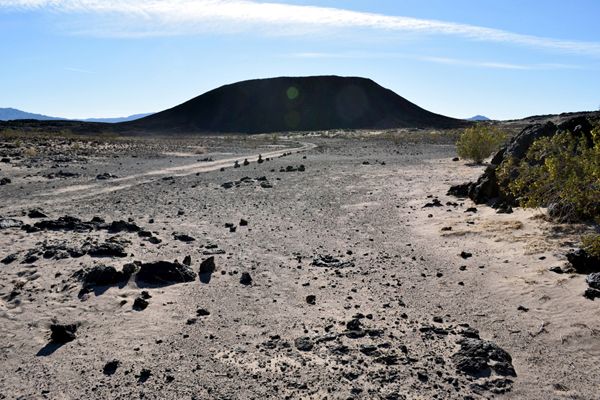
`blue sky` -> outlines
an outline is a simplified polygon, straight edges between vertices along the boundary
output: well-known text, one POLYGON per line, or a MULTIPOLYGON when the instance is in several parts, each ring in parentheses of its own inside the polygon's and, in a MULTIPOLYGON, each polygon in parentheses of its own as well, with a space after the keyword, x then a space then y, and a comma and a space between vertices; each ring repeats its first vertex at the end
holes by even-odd
POLYGON ((528 115, 599 109, 600 105, 600 1, 594 0, 519 0, 350 0, 346 1, 318 0, 259 1, 225 0, 0 0, 0 107, 12 107, 43 114, 73 118, 118 116, 164 110, 218 86, 240 80, 264 77, 331 74, 368 77, 421 106, 435 112, 459 118, 480 114, 499 119, 520 118, 528 115))

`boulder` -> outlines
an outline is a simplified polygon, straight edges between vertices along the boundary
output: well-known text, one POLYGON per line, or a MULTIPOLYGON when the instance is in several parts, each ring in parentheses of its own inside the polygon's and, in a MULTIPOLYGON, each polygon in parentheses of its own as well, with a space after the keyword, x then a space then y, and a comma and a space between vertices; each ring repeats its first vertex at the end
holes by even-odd
POLYGON ((507 376, 517 376, 512 363, 512 358, 507 352, 495 344, 491 342, 476 338, 461 338, 458 342, 460 349, 452 356, 452 360, 456 366, 457 370, 465 374, 476 377, 486 377, 491 375, 492 371, 498 375, 507 376))
POLYGON ((161 261, 155 261, 157 262, 142 263, 136 277, 136 282, 154 285, 165 286, 180 283, 191 282, 196 279, 196 273, 189 267, 177 262, 161 261))
POLYGON ((600 290, 600 272, 596 272, 591 274, 587 276, 586 281, 591 288, 600 290))
POLYGON ((97 265, 86 271, 81 271, 77 273, 84 285, 84 287, 105 286, 115 285, 125 280, 130 276, 125 273, 117 270, 114 266, 97 265))
POLYGON ((201 274, 210 274, 214 272, 216 268, 214 256, 212 256, 201 262, 199 272, 201 274))
POLYGON ((596 272, 600 272, 600 258, 597 257, 590 254, 583 249, 576 249, 571 251, 566 254, 566 258, 576 272, 582 274, 588 274, 596 272))
POLYGON ((20 227, 24 224, 23 223, 22 221, 10 218, 0 218, 0 229, 6 229, 16 227, 20 227))

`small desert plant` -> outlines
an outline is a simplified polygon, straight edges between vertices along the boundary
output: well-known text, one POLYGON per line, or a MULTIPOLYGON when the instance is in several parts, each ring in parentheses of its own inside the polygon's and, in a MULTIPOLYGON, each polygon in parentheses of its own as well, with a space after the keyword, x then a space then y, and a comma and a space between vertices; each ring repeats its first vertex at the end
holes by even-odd
POLYGON ((272 144, 276 144, 278 143, 280 138, 278 134, 274 133, 275 134, 271 134, 271 142, 272 144))
POLYGON ((585 251, 589 254, 596 257, 600 258, 600 234, 590 234, 582 238, 582 246, 585 251))
POLYGON ((37 156, 38 154, 38 150, 32 147, 29 147, 23 151, 24 156, 28 157, 29 158, 33 158, 37 156))
POLYGON ((506 139, 506 135, 494 126, 483 124, 478 124, 466 129, 459 138, 456 144, 459 157, 471 160, 478 164, 482 163, 484 159, 490 156, 506 139))

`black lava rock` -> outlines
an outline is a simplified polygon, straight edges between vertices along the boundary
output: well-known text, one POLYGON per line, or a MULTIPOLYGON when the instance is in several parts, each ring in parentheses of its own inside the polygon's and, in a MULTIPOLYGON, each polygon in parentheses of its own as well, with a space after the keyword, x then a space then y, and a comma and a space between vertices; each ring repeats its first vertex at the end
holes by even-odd
POLYGON ((205 316, 209 316, 210 314, 210 312, 208 310, 201 308, 196 311, 197 316, 201 317, 205 316))
POLYGON ((573 250, 566 254, 566 258, 577 273, 584 274, 588 274, 596 272, 600 272, 600 258, 594 256, 588 253, 583 249, 577 249, 573 250))
POLYGON ((490 376, 492 371, 499 375, 506 376, 517 376, 512 364, 512 358, 507 352, 492 342, 474 338, 463 338, 458 341, 460 347, 459 351, 452 356, 452 359, 459 371, 471 376, 482 377, 490 376))
POLYGON ((106 242, 99 245, 96 245, 90 248, 87 252, 89 256, 96 257, 126 257, 127 255, 122 245, 115 243, 110 242, 106 242))
POLYGON ((116 371, 120 365, 120 362, 117 360, 113 360, 108 362, 107 362, 103 368, 103 374, 109 376, 110 376, 116 373, 116 371))
POLYGON ((213 273, 216 269, 215 260, 213 255, 205 260, 200 264, 200 268, 199 270, 200 274, 209 274, 213 273))
POLYGON ((195 241, 196 239, 189 235, 181 233, 174 233, 173 235, 174 239, 187 243, 195 241))
POLYGON ((306 337, 301 337, 296 339, 294 343, 295 343, 296 348, 300 351, 306 352, 312 350, 314 346, 312 341, 310 338, 306 337))
POLYGON ((162 286, 172 285, 177 283, 192 282, 196 279, 196 273, 191 268, 186 265, 181 264, 177 262, 163 261, 154 261, 156 262, 144 263, 142 264, 136 276, 136 282, 145 283, 153 285, 162 286))
POLYGON ((596 272, 591 274, 587 276, 586 281, 591 288, 600 290, 600 273, 596 272))
POLYGON ((243 272, 241 275, 240 280, 240 284, 245 285, 250 285, 252 282, 252 278, 249 272, 243 272))
POLYGON ((141 296, 139 296, 135 298, 132 308, 136 311, 142 311, 146 309, 148 307, 149 303, 146 299, 141 296))
POLYGON ((39 209, 35 208, 37 209, 33 209, 29 210, 28 215, 29 218, 34 218, 32 219, 39 218, 47 218, 47 215, 43 213, 43 211, 39 209))
POLYGON ((189 267, 177 262, 161 261, 154 262, 141 264, 140 268, 136 276, 136 282, 145 283, 153 285, 164 286, 174 284, 194 281, 196 277, 196 273, 189 267))
POLYGON ((118 271, 112 266, 100 265, 96 265, 89 270, 84 272, 81 271, 78 273, 81 277, 85 287, 115 285, 125 280, 129 276, 122 272, 118 271))
POLYGON ((63 344, 72 341, 76 338, 77 324, 53 324, 50 326, 51 334, 51 341, 58 344, 63 344))

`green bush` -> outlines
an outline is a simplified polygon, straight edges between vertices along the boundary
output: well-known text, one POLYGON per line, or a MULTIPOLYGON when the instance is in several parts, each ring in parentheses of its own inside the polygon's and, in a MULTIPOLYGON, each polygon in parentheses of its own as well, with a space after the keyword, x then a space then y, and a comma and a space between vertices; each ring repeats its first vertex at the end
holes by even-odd
POLYGON ((600 222, 600 126, 592 130, 592 141, 591 145, 585 138, 575 138, 570 132, 561 132, 552 137, 537 139, 529 149, 524 159, 517 161, 513 159, 505 160, 497 170, 497 175, 504 194, 517 200, 522 207, 551 207, 551 214, 567 219, 594 220, 600 222))
POLYGON ((490 156, 506 140, 506 135, 496 127, 490 125, 478 124, 477 125, 467 128, 461 135, 457 142, 457 152, 459 157, 471 160, 478 164, 482 163, 484 159, 490 156))
POLYGON ((600 234, 589 234, 591 235, 584 236, 582 240, 583 244, 583 249, 589 254, 596 257, 600 258, 600 234))

